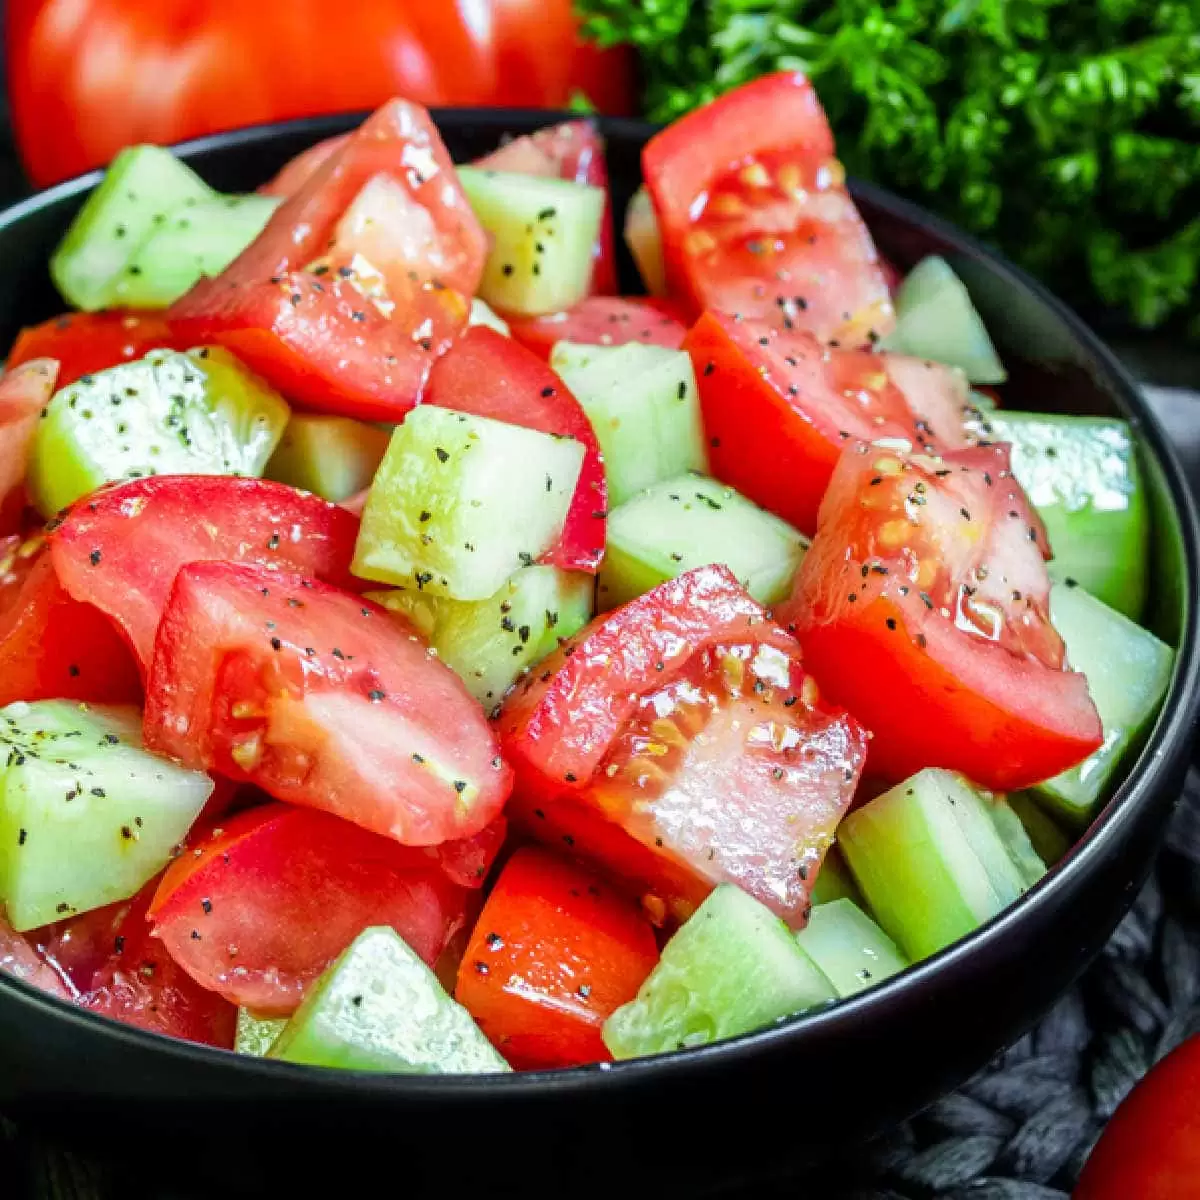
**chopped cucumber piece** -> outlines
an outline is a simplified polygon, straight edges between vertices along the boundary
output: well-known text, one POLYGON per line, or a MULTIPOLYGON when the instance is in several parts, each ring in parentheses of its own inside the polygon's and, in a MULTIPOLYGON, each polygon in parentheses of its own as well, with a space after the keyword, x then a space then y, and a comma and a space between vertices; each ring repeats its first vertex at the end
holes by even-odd
POLYGON ((141 716, 136 708, 89 705, 57 700, 12 704, 0 711, 0 894, 14 930, 23 931, 131 897, 161 871, 212 793, 213 783, 207 776, 142 749, 141 716))
POLYGON ((532 565, 558 538, 573 497, 585 453, 582 443, 489 419, 431 406, 418 406, 395 431, 365 504, 353 569, 359 577, 463 600, 484 600, 494 595, 515 570, 532 565))
POLYGON ((691 471, 707 472, 708 464, 696 382, 688 353, 634 343, 616 347, 578 346, 561 342, 552 352, 551 363, 584 408, 604 454, 610 507, 618 506, 655 483, 691 471))
POLYGON ((909 964, 891 939, 850 899, 838 899, 814 909, 805 929, 795 935, 797 942, 814 964, 831 982, 840 999, 852 996, 904 970, 909 964))
POLYGON ((812 887, 810 897, 812 904, 817 906, 829 903, 839 899, 846 899, 853 902, 860 908, 865 908, 865 902, 843 857, 835 842, 827 851, 812 887))
POLYGON ((315 983, 270 1050, 268 1056, 295 1063, 378 1072, 417 1074, 505 1073, 510 1069, 472 1020, 469 1014, 445 993, 434 974, 391 928, 376 927, 365 930, 315 983))
POLYGON ((287 1019, 267 1016, 258 1016, 246 1008, 238 1008, 235 1042, 235 1050, 239 1053, 257 1057, 265 1057, 287 1024, 287 1019))
POLYGON ((489 305, 479 298, 474 298, 472 302, 468 323, 472 326, 481 325, 490 328, 504 336, 511 336, 511 330, 507 322, 494 311, 489 305))
POLYGON ((1034 794, 1070 827, 1077 829, 1087 824, 1096 812, 1119 765, 1135 749, 1157 715, 1171 680, 1175 653, 1159 639, 1078 587, 1056 582, 1051 589, 1051 620, 1065 642, 1068 665, 1084 674, 1103 726, 1104 742, 1101 748, 1079 765, 1037 786, 1034 794))
POLYGON ((717 887, 667 944, 660 960, 633 1000, 615 1011, 603 1027, 603 1040, 615 1058, 623 1059, 703 1045, 751 1031, 836 998, 832 985, 798 946, 791 931, 770 910, 732 884, 717 887))
POLYGON ((1057 579, 1072 578, 1102 602, 1136 620, 1141 613, 1146 595, 1149 534, 1149 513, 1137 461, 1136 447, 1128 423, 1117 419, 999 411, 986 414, 983 430, 990 439, 1012 443, 1012 469, 1045 523, 1054 557, 1050 571, 1057 579))
POLYGON ((438 652, 439 657, 461 677, 468 689, 488 711, 498 704, 515 679, 585 625, 592 615, 593 578, 577 572, 565 572, 549 566, 536 566, 517 571, 494 595, 483 601, 462 601, 433 596, 413 588, 371 594, 371 598, 392 611, 405 615, 438 652))
POLYGON ((667 292, 665 266, 661 238, 653 203, 644 185, 633 195, 626 213, 624 236, 647 291, 651 296, 665 296, 667 292))
POLYGON ((896 328, 879 344, 881 348, 961 368, 973 384, 1003 384, 1007 376, 982 319, 973 304, 965 286, 945 260, 935 255, 921 261, 903 281, 896 298, 896 328))
POLYGON ((768 606, 786 598, 809 541, 789 524, 753 504, 731 488, 703 476, 688 474, 655 484, 609 514, 606 557, 599 576, 598 603, 603 610, 617 607, 683 572, 713 563, 726 565, 756 600, 768 606))
POLYGON ((484 301, 505 312, 532 316, 572 308, 588 294, 592 271, 592 250, 600 232, 606 197, 603 189, 561 180, 460 167, 457 173, 478 220, 491 236, 492 245, 478 292, 484 301))
POLYGON ((339 503, 369 487, 388 447, 391 431, 348 418, 298 413, 293 414, 274 453, 266 467, 266 477, 315 494, 334 503, 339 503))
POLYGON ((914 962, 930 956, 978 928, 1022 895, 1029 885, 1028 878, 1013 862, 992 818, 992 802, 976 791, 960 776, 944 770, 926 769, 847 816, 838 830, 838 843, 877 921, 914 962))
POLYGON ((154 475, 206 474, 261 475, 288 421, 289 408, 279 395, 224 350, 214 348, 191 352, 155 351, 142 359, 84 377, 55 394, 39 424, 33 444, 27 484, 34 503, 47 518, 106 483, 154 475))
POLYGON ((50 261, 51 276, 65 299, 76 307, 91 312, 112 304, 114 283, 119 280, 144 240, 178 210, 211 201, 217 195, 194 172, 167 150, 150 144, 121 150, 76 217, 50 261))
POLYGON ((1046 863, 1039 854, 1021 818, 1005 797, 997 796, 988 805, 989 813, 1012 862, 1019 872, 1027 887, 1032 887, 1046 874, 1046 863))
POLYGON ((275 197, 250 195, 216 197, 174 210, 165 220, 154 225, 109 289, 105 305, 148 309, 166 308, 188 291, 203 277, 219 275, 261 232, 280 201, 275 197))
POLYGON ((1068 836, 1043 809, 1031 794, 1024 792, 1010 794, 1008 801, 1010 807, 1020 820, 1037 855, 1048 866, 1053 866, 1063 859, 1069 851, 1072 843, 1068 836))

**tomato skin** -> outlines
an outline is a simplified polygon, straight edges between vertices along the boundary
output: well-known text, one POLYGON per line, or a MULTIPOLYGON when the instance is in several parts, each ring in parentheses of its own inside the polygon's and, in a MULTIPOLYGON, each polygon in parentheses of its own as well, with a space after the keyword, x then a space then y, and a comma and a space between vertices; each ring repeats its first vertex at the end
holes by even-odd
POLYGON ((287 199, 299 192, 330 158, 341 150, 350 137, 350 132, 333 136, 315 144, 292 159, 270 180, 258 189, 259 193, 287 199))
POLYGON ((286 1015, 299 1005, 306 987, 364 928, 379 924, 391 926, 431 966, 464 920, 466 893, 421 853, 322 812, 278 803, 241 813, 199 839, 169 867, 155 893, 147 915, 155 935, 172 959, 200 985, 260 1013, 286 1015))
POLYGON ((349 573, 359 522, 341 507, 271 481, 215 476, 159 476, 109 487, 76 504, 57 526, 50 538, 50 553, 56 573, 70 595, 103 611, 127 638, 144 671, 149 667, 159 620, 178 571, 183 565, 199 561, 241 562, 308 574, 348 589, 360 586, 349 573))
POLYGON ((149 351, 158 348, 186 349, 171 334, 162 313, 119 311, 63 314, 35 326, 25 328, 18 334, 8 358, 9 369, 36 358, 56 359, 60 368, 55 386, 60 389, 76 381, 82 376, 143 357, 149 351))
POLYGON ((0 382, 0 502, 22 487, 25 477, 30 449, 41 413, 53 394, 59 365, 52 359, 42 357, 33 359, 6 371, 0 382))
POLYGON ((643 172, 661 229, 669 294, 687 301, 695 315, 706 307, 770 322, 777 327, 803 329, 832 344, 857 346, 888 333, 895 322, 888 289, 872 239, 845 188, 844 172, 835 158, 832 133, 811 83, 799 72, 784 72, 759 78, 686 115, 650 140, 643 150, 643 172))
POLYGON ((485 105, 563 108, 579 88, 605 113, 632 113, 635 93, 631 55, 623 51, 603 51, 580 40, 570 0, 487 0, 482 5, 383 3, 348 6, 333 19, 325 0, 296 0, 283 12, 269 5, 255 10, 229 0, 210 0, 200 8, 180 0, 166 0, 149 6, 136 0, 15 0, 7 6, 8 75, 15 128, 24 163, 40 187, 107 162, 122 146, 144 141, 167 143, 243 125, 374 107, 396 94, 430 105, 485 105))
POLYGON ((191 564, 180 570, 162 616, 148 683, 144 724, 146 744, 190 766, 254 784, 278 799, 325 810, 408 845, 429 846, 478 835, 501 813, 513 779, 481 710, 456 675, 396 618, 361 598, 304 577, 257 567, 212 562, 191 564))
POLYGON ((1074 1200, 1192 1200, 1200 1196, 1200 1108, 1195 1101, 1200 1080, 1200 1038, 1193 1036, 1161 1061, 1121 1104, 1090 1156, 1074 1192, 1074 1200))
POLYGON ((677 350, 682 347, 687 331, 681 310, 674 302, 640 297, 636 298, 598 296, 589 298, 565 312, 529 318, 507 317, 513 338, 542 358, 549 360, 553 348, 560 340, 591 345, 618 345, 635 342, 677 350))
POLYGON ((602 1024, 615 1009, 633 998, 659 957, 652 927, 629 901, 591 874, 535 848, 518 850, 503 870, 479 917, 459 970, 455 998, 466 1007, 495 1046, 517 1069, 550 1069, 577 1066, 610 1059, 600 1036, 602 1024))
POLYGON ((602 455, 591 424, 582 408, 559 377, 526 349, 488 327, 473 326, 434 367, 424 399, 426 403, 491 418, 548 433, 570 436, 586 446, 586 455, 560 540, 542 560, 566 570, 597 571, 603 558, 606 535, 607 493, 602 455))

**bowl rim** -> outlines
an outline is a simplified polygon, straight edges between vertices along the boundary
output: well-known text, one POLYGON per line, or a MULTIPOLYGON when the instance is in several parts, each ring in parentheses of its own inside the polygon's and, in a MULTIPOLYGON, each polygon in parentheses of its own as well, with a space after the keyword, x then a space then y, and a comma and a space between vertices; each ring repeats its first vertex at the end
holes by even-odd
MULTIPOLYGON (((1155 459, 1180 528, 1182 548, 1182 620, 1172 679, 1163 707, 1137 761, 1067 857, 1015 903, 958 942, 860 994, 777 1022, 772 1026, 709 1045, 642 1058, 564 1069, 484 1075, 408 1075, 325 1069, 250 1056, 152 1033, 74 1006, 2 972, 0 986, 56 1022, 75 1026, 80 1035, 102 1036, 130 1050, 157 1054, 192 1066, 275 1084, 303 1082, 310 1094, 353 1095, 358 1099, 417 1098, 436 1105, 475 1101, 490 1093, 507 1097, 556 1097, 601 1088, 623 1088, 666 1076, 681 1084, 716 1067, 758 1059, 784 1042, 795 1043, 821 1038, 829 1031, 852 1032, 874 1022, 899 994, 911 994, 930 981, 970 972, 974 958, 996 948, 1097 866, 1144 810, 1158 801, 1164 816, 1171 806, 1160 794, 1188 752, 1200 709, 1200 520, 1195 499, 1172 443, 1129 373, 1079 315, 1034 278, 955 225, 874 184, 850 180, 853 196, 906 224, 920 226, 961 251, 983 261, 1012 287, 1030 293, 1063 321, 1134 422, 1143 452, 1155 459)), ((352 129, 368 114, 353 112, 265 123, 193 138, 170 148, 186 160, 299 134, 316 141, 352 129)), ((467 127, 516 135, 559 121, 582 119, 576 112, 516 108, 436 108, 430 111, 439 127, 467 127)), ((91 190, 104 175, 99 168, 37 192, 0 211, 0 233, 45 208, 91 190)), ((593 117, 603 134, 643 142, 661 127, 631 118, 593 117)))

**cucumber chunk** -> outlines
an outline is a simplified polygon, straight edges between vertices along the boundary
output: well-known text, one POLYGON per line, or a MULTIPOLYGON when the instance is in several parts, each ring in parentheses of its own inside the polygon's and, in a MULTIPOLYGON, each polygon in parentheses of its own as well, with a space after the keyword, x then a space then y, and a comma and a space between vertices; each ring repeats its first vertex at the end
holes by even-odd
POLYGON ((806 928, 795 935, 798 944, 815 965, 831 982, 839 998, 852 996, 904 970, 909 964, 891 939, 851 899, 838 899, 814 909, 806 928))
POLYGON ((603 1040, 615 1058, 623 1059, 699 1046, 748 1032, 836 998, 832 984, 798 947, 792 932, 770 910, 732 884, 718 886, 666 945, 660 960, 633 1000, 615 1011, 603 1027, 603 1040))
POLYGON ((353 568, 359 578, 404 586, 460 600, 487 600, 519 567, 532 565, 559 537, 577 484, 585 452, 581 443, 489 419, 431 406, 420 406, 396 429, 366 500, 353 568))
POLYGON ((280 201, 274 197, 253 195, 219 196, 175 209, 164 221, 155 224, 112 283, 106 297, 106 305, 146 309, 164 309, 187 292, 203 277, 219 275, 261 232, 280 201))
POLYGON ((235 1050, 239 1053, 257 1057, 265 1057, 288 1022, 288 1018, 281 1018, 266 1016, 258 1016, 246 1008, 239 1008, 238 1012, 235 1039, 235 1050))
POLYGON ((475 213, 493 241, 478 292, 484 301, 502 311, 524 315, 539 315, 568 309, 587 296, 592 272, 592 250, 600 232, 606 197, 602 189, 566 181, 465 167, 458 168, 458 176, 475 213))
POLYGON ((768 606, 786 598, 809 541, 783 520, 759 508, 731 488, 703 476, 688 474, 655 484, 609 514, 606 557, 599 576, 598 603, 603 610, 617 607, 682 573, 709 564, 725 564, 757 601, 768 606))
POLYGON ((391 928, 376 927, 365 930, 316 982, 269 1052, 269 1056, 294 1063, 378 1072, 417 1074, 500 1073, 510 1069, 463 1008, 447 995, 432 972, 391 928))
POLYGON ((1100 601, 1136 620, 1141 613, 1146 595, 1149 513, 1138 466, 1135 444, 1128 423, 1117 419, 996 411, 987 414, 983 429, 990 439, 1012 443, 1012 469, 1045 523, 1054 558, 1050 569, 1057 578, 1073 578, 1100 601))
POLYGON ((693 368, 688 353, 634 343, 616 347, 579 346, 561 342, 552 353, 551 364, 583 406, 604 454, 610 507, 618 506, 655 483, 691 471, 708 472, 707 452, 693 368))
POLYGON ((490 328, 504 336, 511 336, 511 329, 507 322, 486 303, 478 298, 473 298, 468 322, 470 326, 484 326, 490 328))
POLYGON ((41 701, 33 704, 15 703, 0 711, 0 894, 14 930, 23 931, 131 897, 164 867, 213 792, 213 783, 207 775, 181 767, 142 748, 140 712, 134 708, 79 704, 66 701, 41 701))
POLYGON ((960 776, 944 770, 926 769, 849 815, 838 829, 838 843, 877 921, 913 962, 940 951, 989 920, 1026 891, 1030 880, 1014 863, 992 817, 992 802, 976 791, 960 776))
POLYGON ((289 409, 280 396, 224 350, 214 348, 191 352, 155 351, 142 359, 84 377, 54 395, 34 437, 27 486, 35 504, 47 518, 106 483, 154 475, 204 474, 261 475, 288 421, 289 409))
POLYGON ((1023 821, 1006 797, 996 796, 987 807, 995 827, 1008 853, 1010 860, 1017 869, 1027 887, 1031 887, 1039 881, 1046 872, 1046 863, 1036 849, 1023 821))
POLYGON ((1020 820, 1035 852, 1048 867, 1052 867, 1064 858, 1071 848, 1072 841, 1030 793, 1022 792, 1010 794, 1008 804, 1020 820))
POLYGON ((667 296, 666 275, 662 244, 655 211, 648 192, 643 185, 633 196, 626 212, 624 237, 648 293, 653 296, 667 296))
POLYGON ((839 899, 848 899, 864 910, 865 902, 857 885, 836 843, 827 850, 811 890, 810 899, 814 906, 830 903, 839 899))
POLYGON ((549 566, 536 566, 516 571, 493 596, 481 601, 461 601, 433 596, 413 588, 371 594, 370 598, 392 611, 406 616, 438 653, 439 657, 461 677, 467 688, 488 711, 495 707, 515 680, 588 622, 592 615, 593 585, 592 577, 576 572, 565 572, 549 566))
POLYGON ((880 344, 881 348, 962 368, 970 382, 980 384, 1001 384, 1008 378, 982 319, 973 304, 965 286, 945 260, 937 256, 930 256, 920 262, 904 280, 896 297, 895 305, 897 320, 895 328, 880 344))
POLYGON ((266 477, 315 494, 334 503, 339 503, 369 487, 388 447, 391 431, 348 418, 298 413, 292 415, 278 445, 265 470, 266 477))
POLYGON ((114 159, 101 182, 86 201, 51 259, 50 272, 58 289, 69 303, 88 312, 111 305, 114 283, 123 275, 143 240, 177 211, 213 200, 217 195, 188 167, 167 150, 150 144, 123 149, 114 159))
POLYGON ((1106 796, 1109 783, 1125 758, 1134 751, 1156 717, 1171 680, 1175 652, 1153 635, 1079 588, 1058 582, 1051 587, 1051 620, 1065 642, 1068 665, 1084 674, 1103 726, 1104 744, 1083 763, 1037 786, 1034 794, 1071 828, 1078 829, 1088 823, 1106 796))

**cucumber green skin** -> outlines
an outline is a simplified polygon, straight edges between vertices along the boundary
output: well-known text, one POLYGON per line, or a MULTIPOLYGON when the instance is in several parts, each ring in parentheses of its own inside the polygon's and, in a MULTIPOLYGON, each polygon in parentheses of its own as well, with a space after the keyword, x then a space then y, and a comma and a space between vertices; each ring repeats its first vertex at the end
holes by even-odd
POLYGON ((830 903, 840 899, 846 899, 853 902, 858 908, 866 910, 866 903, 836 843, 827 851, 811 890, 810 899, 814 906, 830 903))
POLYGON ((334 503, 339 503, 369 487, 388 447, 391 431, 348 418, 299 413, 293 414, 265 470, 266 477, 312 493, 334 503))
POLYGON ((434 974, 391 928, 377 927, 366 929, 315 983, 268 1053, 271 1058, 317 1066, 400 1074, 462 1074, 507 1072, 511 1070, 465 1011, 445 993, 434 974))
POLYGON ((533 316, 569 309, 587 296, 592 272, 592 254, 603 220, 605 194, 602 189, 566 181, 460 167, 457 175, 480 223, 491 236, 492 244, 478 291, 483 301, 503 312, 533 316))
POLYGON ((212 348, 186 353, 156 350, 142 359, 84 377, 55 394, 36 430, 29 463, 27 485, 31 500, 47 518, 105 484, 158 474, 186 474, 260 476, 284 431, 291 411, 279 395, 222 349, 212 348))
POLYGON ((234 1048, 239 1053, 256 1057, 265 1057, 287 1024, 287 1018, 265 1017, 258 1016, 246 1008, 239 1008, 238 1013, 234 1048))
POLYGON ((1029 885, 1013 863, 990 815, 987 802, 959 776, 940 770, 925 770, 850 814, 838 829, 838 844, 877 921, 913 962, 930 956, 975 930, 1019 897, 1029 885))
POLYGON ((983 429, 990 439, 1012 443, 1012 469, 1045 523, 1053 555, 1050 572, 1058 579, 1071 578, 1107 605, 1135 620, 1141 615, 1146 596, 1149 536, 1149 514, 1132 434, 1127 423, 1116 419, 995 411, 987 414, 983 429))
POLYGON ((988 806, 993 823, 1007 851, 1009 858, 1019 873, 1026 887, 1032 887, 1046 874, 1046 864, 1036 848, 1023 820, 1005 797, 996 797, 988 806))
POLYGON ((86 311, 95 311, 113 304, 113 286, 147 236, 179 209, 213 200, 217 194, 168 151, 156 146, 145 145, 126 148, 116 156, 98 187, 91 193, 50 260, 50 272, 58 289, 70 304, 86 311))
POLYGON ((851 900, 842 898, 813 909, 807 927, 795 935, 797 943, 818 969, 829 979, 840 998, 853 996, 906 969, 909 964, 891 939, 851 900))
POLYGON ((1052 867, 1064 858, 1071 848, 1071 840, 1039 803, 1036 797, 1029 793, 1021 792, 1012 794, 1008 798, 1008 803, 1023 825, 1034 851, 1046 865, 1052 867))
POLYGON ((521 675, 585 625, 593 614, 593 580, 580 572, 565 572, 546 565, 520 569, 491 598, 470 602, 431 596, 411 588, 371 594, 370 598, 409 619, 447 665, 457 673, 473 696, 489 711, 499 704, 507 690, 521 675))
POLYGON ((633 1000, 614 1012, 603 1027, 603 1041, 616 1059, 623 1059, 693 1047, 746 1033, 836 998, 832 984, 799 948, 790 930, 769 910, 734 885, 719 885, 666 945, 659 962, 633 1000))
POLYGON ((153 226, 121 271, 115 276, 105 297, 105 306, 144 309, 165 309, 203 278, 218 275, 260 234, 280 202, 279 198, 255 195, 213 197, 175 210, 165 220, 153 226))
POLYGON ((703 474, 708 470, 707 452, 693 368, 688 353, 634 343, 616 347, 580 347, 561 342, 552 352, 551 363, 585 410, 603 452, 610 510, 620 506, 654 484, 694 470, 703 474))
POLYGON ((728 566, 751 595, 767 607, 786 598, 810 542, 783 520, 761 509, 729 487, 707 478, 689 474, 658 483, 610 513, 606 557, 599 576, 598 603, 602 609, 614 608, 687 571, 716 562, 728 566))
POLYGON ((164 868, 212 793, 213 783, 206 774, 185 769, 142 748, 140 714, 137 709, 42 700, 33 704, 14 703, 0 712, 0 894, 14 930, 23 931, 131 897, 164 868))
POLYGON ((1051 617, 1066 646, 1068 664, 1085 675, 1103 727, 1104 745, 1083 763, 1035 787, 1033 795, 1070 829, 1080 829, 1090 821, 1107 795, 1110 782, 1125 760, 1136 751, 1159 711, 1172 677, 1175 653, 1153 635, 1079 588, 1056 582, 1051 589, 1051 617))
POLYGON ((534 564, 558 538, 573 497, 585 453, 581 443, 489 419, 422 404, 395 431, 367 498, 352 570, 361 578, 461 600, 487 600, 520 567, 534 564))

